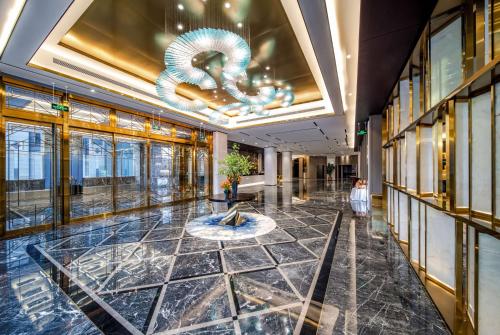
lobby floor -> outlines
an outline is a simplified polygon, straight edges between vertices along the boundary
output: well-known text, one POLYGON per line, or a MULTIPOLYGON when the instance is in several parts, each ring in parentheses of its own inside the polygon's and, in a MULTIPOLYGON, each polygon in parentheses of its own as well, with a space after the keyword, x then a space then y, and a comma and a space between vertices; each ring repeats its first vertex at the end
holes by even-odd
POLYGON ((274 219, 278 225, 271 233, 247 240, 220 242, 191 237, 184 229, 190 219, 212 212, 209 202, 201 201, 107 218, 89 223, 63 227, 55 231, 0 242, 0 329, 7 334, 154 334, 283 334, 300 333, 341 334, 403 333, 449 334, 447 327, 396 243, 390 236, 381 216, 358 217, 353 214, 348 201, 349 185, 310 181, 306 183, 296 181, 279 187, 253 187, 239 190, 258 194, 256 200, 242 204, 242 211, 263 214, 274 219))

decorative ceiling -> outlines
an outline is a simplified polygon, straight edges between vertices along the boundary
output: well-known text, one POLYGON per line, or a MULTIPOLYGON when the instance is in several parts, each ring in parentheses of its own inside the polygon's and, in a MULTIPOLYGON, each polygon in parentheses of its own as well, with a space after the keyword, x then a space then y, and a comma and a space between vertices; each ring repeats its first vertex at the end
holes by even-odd
MULTIPOLYGON (((243 37, 250 46, 252 58, 247 71, 247 80, 240 83, 240 89, 251 95, 257 95, 257 89, 267 81, 283 82, 292 87, 295 94, 295 104, 319 100, 321 96, 295 35, 280 2, 276 0, 233 1, 217 0, 184 0, 176 1, 154 0, 101 0, 94 1, 63 37, 59 44, 149 82, 154 83, 165 66, 163 61, 166 48, 181 34, 201 27, 229 29, 243 37)), ((215 108, 238 101, 222 89, 203 90, 194 85, 182 84, 177 89, 177 93, 190 99, 199 99, 207 103, 210 108, 215 108)), ((219 80, 223 62, 223 55, 216 52, 206 52, 193 59, 193 66, 208 72, 211 76, 219 80)), ((268 107, 279 107, 279 103, 275 102, 268 107)))
MULTIPOLYGON (((352 86, 356 81, 334 78, 321 70, 318 45, 313 46, 314 36, 298 2, 285 0, 96 0, 67 0, 69 5, 25 64, 34 72, 50 74, 68 81, 76 81, 87 87, 90 96, 106 96, 123 101, 127 104, 142 104, 141 110, 170 118, 182 118, 193 124, 209 124, 229 131, 238 129, 327 116, 352 114, 354 110, 337 91, 331 93, 332 80, 352 86), (196 34, 204 29, 227 37, 234 33, 245 42, 242 49, 248 57, 240 57, 237 62, 229 58, 227 50, 233 51, 226 39, 224 47, 213 37, 210 43, 217 48, 207 48, 204 39, 198 39, 198 52, 177 53, 184 42, 192 42, 196 34), (177 80, 186 73, 197 80, 177 80), (216 111, 225 121, 218 122, 212 118, 216 111), (175 104, 177 98, 195 104, 175 104), (171 56, 182 65, 178 66, 167 60, 171 56), (169 47, 176 44, 177 50, 169 55, 169 47), (233 109, 224 109, 226 105, 239 105, 233 109), (207 76, 213 79, 207 86, 207 76), (234 67, 235 63, 239 66, 238 73, 234 67), (227 80, 226 74, 235 77, 227 80), (172 74, 178 78, 166 78, 172 74)), ((329 9, 327 23, 335 25, 338 14, 329 9)), ((324 43, 329 44, 339 38, 338 34, 326 34, 324 43)), ((338 48, 341 62, 346 62, 341 38, 338 48)), ((332 66, 339 66, 332 56, 329 60, 332 66)), ((343 88, 343 95, 352 92, 351 88, 343 88)), ((345 71, 339 73, 338 77, 346 77, 345 71)), ((242 54, 232 51, 233 56, 242 54)))

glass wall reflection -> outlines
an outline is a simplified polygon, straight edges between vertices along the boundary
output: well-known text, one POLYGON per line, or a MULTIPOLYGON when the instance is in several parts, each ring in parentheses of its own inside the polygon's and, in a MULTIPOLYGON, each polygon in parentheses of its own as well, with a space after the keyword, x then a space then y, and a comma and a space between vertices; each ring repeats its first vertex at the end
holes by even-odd
POLYGON ((106 135, 74 131, 70 131, 70 171, 71 217, 75 218, 99 214, 113 211, 112 198, 112 178, 113 174, 112 157, 112 136, 106 135))
POLYGON ((173 145, 168 143, 153 142, 151 143, 150 166, 151 171, 150 186, 150 204, 157 204, 172 201, 173 181, 173 145))
POLYGON ((11 122, 7 122, 6 127, 6 183, 7 191, 6 196, 7 210, 6 227, 8 231, 40 225, 53 223, 53 194, 56 190, 59 176, 57 173, 58 147, 59 130, 54 135, 52 127, 11 122))
POLYGON ((117 138, 115 146, 116 182, 116 210, 132 208, 143 207, 147 205, 146 198, 146 144, 144 140, 129 138, 117 138))
POLYGON ((208 195, 209 191, 209 153, 208 148, 197 148, 196 157, 196 175, 197 195, 200 196, 208 195))
POLYGON ((190 198, 194 195, 192 194, 193 188, 193 174, 192 147, 185 145, 176 145, 175 147, 173 176, 174 192, 174 199, 185 199, 190 198))

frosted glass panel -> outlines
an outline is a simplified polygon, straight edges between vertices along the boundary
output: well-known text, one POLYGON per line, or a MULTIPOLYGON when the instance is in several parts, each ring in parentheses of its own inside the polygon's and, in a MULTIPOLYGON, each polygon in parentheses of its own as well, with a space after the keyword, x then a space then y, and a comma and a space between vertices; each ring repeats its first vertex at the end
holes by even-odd
POLYGON ((495 130, 496 137, 495 141, 496 145, 496 151, 495 155, 496 163, 495 165, 496 169, 495 174, 496 172, 496 218, 500 218, 500 84, 495 84, 495 92, 496 96, 495 101, 495 122, 496 132, 495 130))
POLYGON ((406 154, 407 158, 406 163, 406 171, 407 189, 412 191, 416 191, 417 182, 416 177, 417 179, 416 172, 416 162, 417 164, 416 155, 416 135, 415 131, 406 132, 406 154))
POLYGON ((453 288, 455 287, 455 222, 453 218, 427 206, 427 270, 429 274, 444 283, 453 288))
POLYGON ((462 49, 461 18, 458 18, 436 34, 431 37, 431 106, 433 106, 450 93, 462 82, 462 71, 461 67, 462 57, 462 49))
POLYGON ((408 241, 408 200, 406 195, 402 193, 399 193, 399 239, 403 241, 408 241))
POLYGON ((408 127, 410 117, 409 116, 410 105, 409 90, 409 79, 400 80, 400 130, 403 130, 407 125, 408 127))
POLYGON ((410 256, 412 261, 418 262, 419 258, 419 202, 415 199, 411 197, 411 229, 410 252, 410 256))
POLYGON ((478 277, 478 308, 478 327, 481 334, 497 334, 500 327, 500 287, 499 283, 500 275, 500 240, 485 234, 479 234, 479 249, 478 266, 479 270, 478 277))
POLYGON ((469 226, 468 227, 468 243, 467 250, 468 248, 467 261, 468 266, 467 281, 468 285, 467 286, 467 291, 468 289, 467 296, 468 301, 467 304, 467 310, 469 314, 470 318, 473 323, 474 319, 474 302, 475 296, 474 287, 475 265, 474 251, 475 247, 475 241, 474 228, 469 226))
POLYGON ((405 140, 401 140, 400 143, 400 180, 399 184, 402 186, 406 186, 406 145, 405 140))
POLYGON ((420 230, 420 245, 423 247, 419 250, 420 254, 420 259, 421 261, 419 265, 425 268, 426 266, 425 252, 426 253, 425 247, 425 243, 426 229, 425 225, 426 217, 426 206, 422 204, 421 206, 420 204, 420 222, 419 226, 420 230))
POLYGON ((438 195, 439 175, 439 169, 440 163, 439 152, 441 140, 441 133, 439 128, 442 124, 440 122, 436 122, 432 127, 433 147, 433 160, 432 164, 433 176, 433 193, 438 195))
POLYGON ((393 128, 394 132, 393 136, 399 133, 399 98, 394 98, 393 102, 394 106, 394 124, 393 128))
POLYGON ((394 210, 393 216, 394 220, 393 225, 394 223, 394 230, 396 234, 399 234, 399 192, 395 190, 393 194, 394 200, 393 206, 394 210))
POLYGON ((421 127, 420 136, 420 184, 422 193, 427 193, 432 192, 433 188, 432 182, 433 180, 433 168, 432 145, 432 128, 428 127, 421 127))
POLYGON ((456 160, 455 174, 456 178, 456 207, 468 207, 469 190, 468 185, 469 181, 468 150, 469 152, 468 133, 468 103, 456 103, 455 108, 455 118, 456 136, 455 140, 456 160))
POLYGON ((472 176, 471 180, 472 186, 472 203, 471 208, 476 211, 487 213, 491 213, 491 200, 492 196, 491 191, 491 158, 492 154, 491 143, 491 122, 490 99, 490 93, 488 93, 472 98, 472 153, 472 176))
POLYGON ((415 75, 413 76, 412 97, 413 121, 415 121, 420 115, 420 77, 419 75, 415 75))
POLYGON ((390 225, 392 222, 392 211, 391 213, 392 207, 392 188, 388 187, 387 188, 387 221, 390 225))

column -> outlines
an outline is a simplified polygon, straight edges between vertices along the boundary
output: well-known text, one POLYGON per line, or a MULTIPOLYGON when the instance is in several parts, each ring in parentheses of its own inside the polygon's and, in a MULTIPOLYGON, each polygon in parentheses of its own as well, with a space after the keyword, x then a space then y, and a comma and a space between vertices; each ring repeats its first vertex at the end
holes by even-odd
POLYGON ((223 191, 220 185, 227 177, 223 175, 219 175, 220 162, 226 157, 227 153, 227 134, 219 132, 213 132, 213 153, 212 157, 213 163, 212 165, 213 169, 212 177, 213 176, 212 182, 213 190, 213 194, 223 193, 223 191))
POLYGON ((369 194, 382 195, 382 119, 381 115, 376 115, 374 116, 370 116, 368 124, 368 140, 367 138, 368 146, 367 150, 368 172, 368 184, 369 194))
POLYGON ((275 186, 277 183, 277 156, 276 147, 266 147, 264 150, 264 161, 265 183, 266 186, 275 186))
POLYGON ((301 157, 299 159, 298 177, 299 179, 303 179, 304 177, 303 173, 304 159, 305 158, 301 157))
POLYGON ((286 151, 282 152, 282 168, 283 182, 288 182, 292 180, 292 152, 290 151, 286 151))

